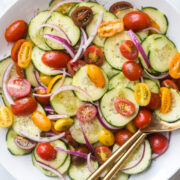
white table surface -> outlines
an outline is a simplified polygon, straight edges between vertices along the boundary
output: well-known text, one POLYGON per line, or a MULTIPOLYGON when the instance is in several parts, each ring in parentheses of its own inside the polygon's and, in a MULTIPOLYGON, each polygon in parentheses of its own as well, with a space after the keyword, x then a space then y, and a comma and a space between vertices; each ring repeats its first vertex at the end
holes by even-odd
MULTIPOLYGON (((2 16, 2 15, 7 9, 9 7, 15 2, 18 0, 0 0, 1 1, 0 6, 0 16, 2 16)), ((15 180, 4 168, 0 165, 0 180, 15 180)), ((171 4, 172 3, 180 12, 180 0, 169 0, 171 4)), ((172 177, 172 180, 179 180, 180 178, 179 179, 180 175, 180 172, 176 172, 178 173, 172 177)), ((30 0, 32 1, 34 0, 30 0)))

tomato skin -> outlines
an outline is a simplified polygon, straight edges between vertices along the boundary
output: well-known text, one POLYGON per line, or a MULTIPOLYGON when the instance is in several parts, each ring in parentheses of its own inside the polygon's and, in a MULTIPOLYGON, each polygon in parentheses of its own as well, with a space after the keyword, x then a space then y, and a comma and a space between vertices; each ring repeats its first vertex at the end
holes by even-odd
POLYGON ((134 120, 134 122, 137 128, 138 127, 140 129, 142 129, 146 127, 150 124, 151 120, 151 112, 148 110, 144 108, 140 109, 140 110, 138 114, 134 120))
POLYGON ((115 3, 110 7, 109 11, 116 14, 119 10, 130 8, 133 8, 133 5, 128 2, 124 1, 122 1, 120 2, 115 3))
POLYGON ((0 106, 0 127, 6 128, 10 127, 13 123, 13 115, 11 111, 8 107, 4 106, 0 106))
POLYGON ((23 98, 17 99, 13 102, 15 102, 15 105, 11 105, 11 109, 14 115, 21 116, 28 115, 34 112, 37 108, 37 101, 32 97, 27 97, 23 98))
POLYGON ((169 88, 172 88, 178 90, 178 86, 171 80, 167 79, 168 80, 164 80, 161 84, 161 86, 169 88))
MULTIPOLYGON (((50 100, 50 97, 36 97, 37 99, 40 103, 40 104, 44 105, 48 105, 50 100)), ((44 89, 38 89, 37 91, 37 95, 38 94, 44 95, 47 94, 46 90, 44 89)))
POLYGON ((5 37, 6 41, 10 42, 14 42, 20 39, 25 37, 27 33, 28 29, 28 26, 26 22, 22 20, 18 20, 14 22, 6 29, 5 33, 5 37))
POLYGON ((153 133, 155 134, 151 134, 148 138, 151 145, 152 151, 157 154, 162 154, 167 150, 169 143, 167 138, 163 135, 158 133, 153 133))
POLYGON ((118 145, 121 146, 130 138, 132 138, 130 137, 134 134, 133 133, 127 130, 122 130, 118 131, 115 135, 115 140, 118 145))
POLYGON ((161 98, 159 94, 155 93, 152 93, 151 91, 151 98, 150 102, 146 107, 149 109, 153 110, 158 108, 161 104, 161 98))
POLYGON ((24 79, 25 78, 24 73, 24 72, 23 68, 19 67, 19 66, 16 62, 16 71, 20 78, 24 79))
POLYGON ((143 70, 142 70, 141 66, 134 61, 128 61, 124 63, 122 69, 124 75, 131 81, 137 81, 142 75, 143 70))
POLYGON ((134 31, 135 32, 140 31, 146 28, 150 27, 151 23, 151 21, 150 17, 146 14, 140 11, 135 11, 131 12, 125 15, 123 19, 125 27, 127 30, 131 30, 130 29, 134 31))
POLYGON ((106 129, 102 129, 98 134, 98 136, 99 142, 106 146, 112 146, 113 145, 115 141, 114 134, 110 131, 106 129))
POLYGON ((57 51, 48 51, 50 52, 45 52, 42 57, 42 60, 44 64, 50 67, 55 68, 66 68, 67 66, 68 61, 70 60, 70 56, 67 54, 63 52, 57 51))
POLYGON ((57 153, 53 146, 51 144, 47 143, 42 143, 38 144, 38 145, 36 149, 36 152, 38 156, 42 159, 47 161, 51 161, 51 160, 55 159, 57 153))
POLYGON ((68 129, 65 133, 65 137, 68 142, 68 144, 69 144, 75 148, 77 148, 79 145, 78 144, 73 138, 70 131, 68 129))

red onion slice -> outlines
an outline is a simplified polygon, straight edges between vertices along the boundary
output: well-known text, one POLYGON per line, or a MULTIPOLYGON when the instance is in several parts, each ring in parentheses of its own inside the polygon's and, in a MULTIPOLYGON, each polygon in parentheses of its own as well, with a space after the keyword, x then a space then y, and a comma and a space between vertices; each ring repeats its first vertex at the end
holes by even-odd
POLYGON ((47 88, 40 86, 38 86, 34 88, 35 91, 40 90, 46 90, 47 88))
POLYGON ((154 79, 162 79, 166 78, 169 74, 169 72, 163 73, 160 75, 159 76, 155 76, 151 74, 145 69, 144 68, 145 73, 150 77, 154 79))
POLYGON ((40 73, 36 70, 34 70, 35 77, 37 82, 38 82, 39 86, 41 86, 45 88, 48 88, 41 82, 39 74, 40 73))
POLYGON ((89 153, 87 158, 87 162, 88 170, 92 173, 96 170, 92 167, 90 159, 91 155, 91 153, 89 153))
POLYGON ((85 43, 88 39, 88 35, 86 31, 81 27, 80 29, 81 29, 82 34, 84 38, 85 43))
POLYGON ((43 106, 44 110, 48 112, 55 112, 53 108, 51 108, 53 107, 49 105, 47 106, 43 106))
POLYGON ((140 79, 141 82, 144 83, 144 80, 143 75, 140 79))
POLYGON ((42 97, 46 98, 51 96, 53 94, 39 94, 33 93, 33 96, 37 97, 41 97, 44 98, 42 97))
POLYGON ((153 30, 160 34, 161 34, 161 31, 158 29, 154 27, 149 27, 144 29, 141 31, 146 31, 153 30))
POLYGON ((61 74, 65 73, 66 75, 67 76, 72 77, 71 74, 70 74, 67 72, 65 71, 64 73, 64 70, 54 69, 52 69, 52 72, 55 72, 61 74))
POLYGON ((62 87, 64 83, 66 76, 66 72, 64 68, 62 76, 59 87, 62 87))
POLYGON ((64 114, 60 115, 48 115, 47 117, 51 120, 57 120, 63 118, 69 118, 69 116, 64 114))

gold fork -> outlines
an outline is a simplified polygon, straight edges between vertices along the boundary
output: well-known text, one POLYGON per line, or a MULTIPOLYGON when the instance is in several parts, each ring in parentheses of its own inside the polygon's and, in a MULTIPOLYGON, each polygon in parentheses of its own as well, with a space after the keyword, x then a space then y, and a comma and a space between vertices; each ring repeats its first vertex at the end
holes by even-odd
POLYGON ((116 163, 106 175, 103 179, 104 180, 109 180, 121 169, 122 165, 124 162, 133 151, 141 144, 148 134, 158 132, 164 132, 173 131, 179 129, 180 129, 180 121, 178 121, 174 123, 168 123, 161 120, 154 115, 153 115, 151 123, 148 127, 142 130, 138 130, 130 139, 115 151, 108 160, 101 165, 88 179, 89 180, 95 180, 102 174, 104 170, 115 162, 117 162, 116 163), (127 150, 126 152, 124 151, 127 150), (123 155, 121 154, 124 153, 123 155))

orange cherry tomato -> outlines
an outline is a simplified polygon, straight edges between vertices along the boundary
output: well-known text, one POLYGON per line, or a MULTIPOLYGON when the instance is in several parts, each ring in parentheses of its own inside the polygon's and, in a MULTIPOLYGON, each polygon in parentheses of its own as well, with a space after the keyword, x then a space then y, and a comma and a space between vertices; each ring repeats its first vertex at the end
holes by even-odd
POLYGON ((87 73, 92 82, 94 83, 96 87, 100 87, 100 88, 104 86, 105 84, 105 78, 101 70, 98 66, 94 65, 88 65, 87 68, 87 73))
POLYGON ((169 73, 172 78, 176 79, 180 78, 180 53, 177 53, 174 57, 170 63, 170 68, 169 73))
POLYGON ((58 75, 53 78, 51 80, 48 85, 47 92, 47 94, 50 93, 53 86, 58 80, 62 78, 62 75, 58 75))
POLYGON ((98 29, 98 34, 103 37, 110 37, 116 34, 117 33, 122 32, 124 29, 124 24, 122 20, 118 19, 116 20, 112 20, 101 24, 98 29))
MULTIPOLYGON (((151 20, 151 27, 153 27, 159 30, 160 30, 160 26, 152 19, 151 20)), ((156 34, 158 33, 154 30, 150 30, 150 34, 156 34)))
MULTIPOLYGON (((37 99, 40 103, 40 104, 44 105, 48 105, 49 103, 50 97, 36 97, 37 99)), ((44 95, 48 94, 47 93, 46 89, 38 89, 37 92, 37 94, 44 95)))

